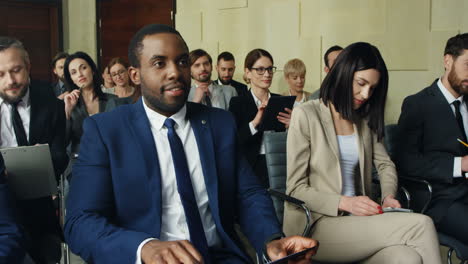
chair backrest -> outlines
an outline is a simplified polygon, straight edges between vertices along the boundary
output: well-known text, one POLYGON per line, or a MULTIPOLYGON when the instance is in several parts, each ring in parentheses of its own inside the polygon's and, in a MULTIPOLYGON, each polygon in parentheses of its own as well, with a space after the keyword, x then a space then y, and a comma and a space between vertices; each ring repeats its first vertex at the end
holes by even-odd
POLYGON ((393 155, 395 155, 395 147, 397 138, 398 128, 397 124, 390 124, 385 126, 385 133, 384 144, 389 155, 392 159, 393 161, 393 155))
MULTIPOLYGON (((266 157, 266 161, 268 173, 270 188, 278 191, 284 193, 286 189, 286 146, 287 132, 264 132, 264 138, 266 157)), ((273 196, 272 199, 278 219, 282 225, 283 219, 284 205, 284 201, 273 196)))

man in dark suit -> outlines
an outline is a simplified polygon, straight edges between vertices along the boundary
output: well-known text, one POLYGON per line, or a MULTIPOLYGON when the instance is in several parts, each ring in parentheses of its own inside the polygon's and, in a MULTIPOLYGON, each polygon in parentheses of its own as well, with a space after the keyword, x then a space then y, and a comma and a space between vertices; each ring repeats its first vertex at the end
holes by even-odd
POLYGON ((14 201, 6 183, 6 179, 4 161, 2 156, 0 153, 0 226, 0 263, 21 263, 25 255, 25 245, 24 236, 15 216, 14 205, 14 201))
POLYGON ((67 94, 67 88, 65 83, 64 74, 64 65, 65 61, 68 56, 68 53, 62 52, 58 52, 54 57, 52 61, 53 72, 57 78, 57 82, 52 86, 55 96, 60 99, 63 100, 65 95, 67 94))
MULTIPOLYGON (((54 97, 48 84, 37 82, 31 82, 29 77, 30 67, 29 57, 21 42, 13 38, 0 36, 0 148, 34 145, 39 144, 49 144, 57 178, 65 168, 68 160, 65 148, 65 118, 63 102, 54 97)), ((38 263, 57 262, 60 258, 60 243, 55 240, 55 244, 49 242, 51 237, 60 238, 61 232, 52 202, 50 197, 37 199, 18 201, 20 219, 32 241, 29 251, 32 258, 38 263)))
POLYGON ((218 73, 218 80, 214 81, 219 85, 229 85, 235 88, 237 92, 238 96, 242 96, 247 95, 248 91, 247 87, 245 84, 235 81, 233 78, 236 66, 235 65, 235 59, 232 53, 226 51, 218 54, 216 69, 218 73))
POLYGON ((461 144, 458 140, 467 142, 468 126, 467 98, 468 92, 468 34, 466 33, 449 38, 445 48, 444 57, 445 74, 428 87, 416 94, 408 97, 404 100, 398 124, 400 135, 398 140, 397 152, 395 156, 400 174, 426 180, 432 184, 433 190, 432 200, 427 211, 428 215, 432 217, 438 230, 458 239, 468 245, 468 227, 465 222, 468 217, 468 182, 467 178, 468 164, 467 147, 461 144))
POLYGON ((120 107, 113 111, 93 116, 85 120, 79 157, 74 167, 74 173, 67 203, 67 218, 65 226, 65 237, 72 250, 87 261, 97 263, 190 263, 247 263, 252 262, 241 249, 239 239, 233 227, 237 220, 259 253, 265 252, 273 259, 315 245, 315 241, 300 237, 281 238, 281 229, 276 219, 271 201, 265 190, 259 186, 245 160, 240 156, 237 145, 235 124, 232 116, 223 110, 187 102, 190 85, 190 69, 187 46, 177 31, 165 25, 148 25, 136 33, 129 45, 130 74, 132 81, 141 86, 143 97, 137 103, 120 107))

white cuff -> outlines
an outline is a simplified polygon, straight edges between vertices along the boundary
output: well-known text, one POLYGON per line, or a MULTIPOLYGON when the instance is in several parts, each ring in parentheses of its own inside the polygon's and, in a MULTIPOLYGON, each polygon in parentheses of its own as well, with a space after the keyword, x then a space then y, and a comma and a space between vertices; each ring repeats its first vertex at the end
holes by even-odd
POLYGON ((461 167, 461 157, 455 157, 454 159, 453 176, 455 178, 459 178, 463 176, 462 174, 461 167))
POLYGON ((252 122, 249 122, 249 126, 251 134, 254 135, 259 131, 254 127, 254 126, 252 122))
POLYGON ((135 264, 142 264, 141 255, 142 247, 147 243, 150 241, 154 240, 158 240, 154 238, 149 238, 147 239, 146 239, 142 242, 140 244, 137 250, 136 256, 136 260, 135 264))

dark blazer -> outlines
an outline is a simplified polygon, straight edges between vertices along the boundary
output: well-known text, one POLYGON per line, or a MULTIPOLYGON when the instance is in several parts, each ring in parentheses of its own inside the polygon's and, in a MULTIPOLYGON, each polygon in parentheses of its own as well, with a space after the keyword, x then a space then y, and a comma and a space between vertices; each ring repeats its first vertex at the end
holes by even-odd
POLYGON ((4 161, 0 153, 0 226, 0 263, 21 263, 21 262, 25 255, 25 242, 23 233, 17 222, 15 215, 13 203, 14 203, 13 199, 6 183, 4 161))
MULTIPOLYGON (((78 153, 79 151, 81 137, 83 133, 83 122, 89 115, 87 111, 86 106, 81 96, 80 96, 79 100, 77 104, 71 113, 70 118, 67 122, 67 129, 66 127, 67 135, 67 145, 71 143, 71 153, 78 153)), ((112 94, 104 93, 103 92, 103 96, 99 100, 99 113, 105 112, 108 107, 106 106, 118 97, 112 94)))
MULTIPOLYGON (((418 93, 405 98, 398 123, 399 134, 395 157, 400 174, 429 181, 433 187, 433 198, 427 213, 433 218, 436 223, 444 216, 447 209, 456 199, 468 199, 468 182, 462 178, 457 179, 453 177, 454 158, 466 155, 466 148, 457 141, 462 135, 453 112, 450 106, 437 85, 437 79, 431 86, 424 89, 418 93)), ((468 99, 466 95, 464 100, 468 99)))
POLYGON ((68 161, 68 157, 66 153, 65 136, 65 121, 64 102, 58 99, 51 93, 49 84, 37 81, 32 81, 30 85, 30 101, 31 107, 30 112, 29 145, 42 144, 49 144, 54 167, 57 176, 65 170, 68 161))
MULTIPOLYGON (((251 121, 255 118, 258 110, 253 97, 250 92, 245 96, 240 96, 232 98, 230 104, 229 109, 234 115, 237 124, 240 141, 241 146, 246 157, 250 165, 254 168, 261 145, 263 135, 263 131, 259 130, 255 135, 252 135, 250 130, 249 123, 251 121)), ((271 92, 271 96, 280 96, 280 95, 272 93, 271 92)))
POLYGON ((248 95, 248 89, 246 85, 242 83, 238 82, 233 79, 229 85, 233 86, 236 90, 238 94, 238 96, 243 96, 248 95))
MULTIPOLYGON (((160 238, 162 208, 161 185, 161 175, 157 155, 169 155, 157 152, 147 115, 141 98, 137 103, 121 106, 112 111, 93 116, 85 120, 80 153, 74 168, 67 205, 67 217, 65 225, 65 237, 72 251, 80 255, 85 261, 93 263, 134 263, 138 246, 144 240, 151 237, 160 238)), ((231 114, 223 110, 187 102, 187 117, 190 121, 199 149, 201 163, 206 184, 211 212, 224 249, 248 263, 248 259, 241 249, 240 242, 233 224, 237 221, 259 253, 268 237, 281 231, 275 215, 272 203, 265 189, 259 185, 250 168, 238 150, 235 123, 231 114)))

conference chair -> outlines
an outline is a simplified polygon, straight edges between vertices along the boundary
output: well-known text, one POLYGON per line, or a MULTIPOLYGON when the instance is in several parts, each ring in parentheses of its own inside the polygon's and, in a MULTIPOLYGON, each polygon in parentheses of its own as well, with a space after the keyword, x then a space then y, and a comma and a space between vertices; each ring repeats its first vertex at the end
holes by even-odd
MULTIPOLYGON (((432 186, 429 182, 425 180, 412 178, 399 175, 399 182, 410 194, 406 203, 406 208, 409 208, 418 213, 425 214, 432 198, 432 186)), ((439 243, 449 248, 447 255, 447 264, 453 264, 451 259, 454 251, 456 252, 457 257, 461 260, 460 263, 468 263, 468 246, 464 244, 452 237, 438 232, 439 243)), ((394 150, 396 141, 398 137, 398 126, 395 124, 385 126, 385 139, 384 141, 387 151, 392 159, 395 154, 394 150)))

